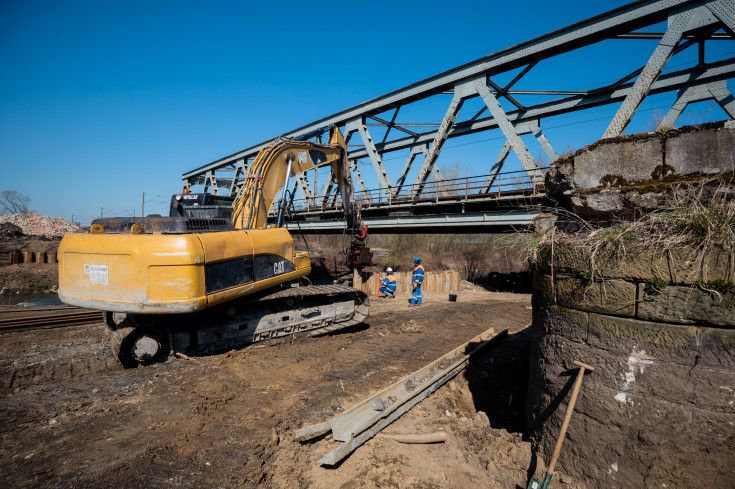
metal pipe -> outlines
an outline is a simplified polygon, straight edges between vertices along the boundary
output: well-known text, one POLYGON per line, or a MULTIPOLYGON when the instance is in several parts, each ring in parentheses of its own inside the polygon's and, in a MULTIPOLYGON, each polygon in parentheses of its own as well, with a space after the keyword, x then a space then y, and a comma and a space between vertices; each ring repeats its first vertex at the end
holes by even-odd
MULTIPOLYGON (((286 175, 284 183, 282 190, 281 200, 279 204, 279 209, 277 217, 276 225, 277 229, 283 226, 283 222, 285 209, 286 199, 286 193, 291 172, 292 164, 295 159, 294 155, 292 153, 288 153, 286 157, 287 164, 287 168, 286 175)), ((307 202, 307 209, 308 207, 308 200, 307 202)))

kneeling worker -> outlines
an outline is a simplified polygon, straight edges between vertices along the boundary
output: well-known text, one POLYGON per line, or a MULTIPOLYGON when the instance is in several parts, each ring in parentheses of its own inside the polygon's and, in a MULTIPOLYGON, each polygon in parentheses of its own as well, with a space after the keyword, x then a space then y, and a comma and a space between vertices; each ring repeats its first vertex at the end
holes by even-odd
POLYGON ((393 273, 392 267, 386 269, 387 276, 381 282, 380 292, 384 298, 394 298, 397 284, 396 283, 396 279, 393 273))

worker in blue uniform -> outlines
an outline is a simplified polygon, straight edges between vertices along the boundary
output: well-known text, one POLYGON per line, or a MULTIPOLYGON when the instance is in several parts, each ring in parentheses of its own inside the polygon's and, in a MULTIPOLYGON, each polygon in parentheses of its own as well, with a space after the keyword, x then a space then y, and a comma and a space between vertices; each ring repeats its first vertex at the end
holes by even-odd
POLYGON ((423 282, 424 278, 424 269, 421 264, 421 260, 418 256, 414 258, 414 268, 412 277, 413 289, 412 296, 410 300, 410 306, 418 305, 422 305, 422 299, 421 286, 423 282))
POLYGON ((386 269, 387 277, 381 281, 381 286, 379 290, 383 298, 394 298, 396 290, 397 285, 395 276, 391 267, 386 269))

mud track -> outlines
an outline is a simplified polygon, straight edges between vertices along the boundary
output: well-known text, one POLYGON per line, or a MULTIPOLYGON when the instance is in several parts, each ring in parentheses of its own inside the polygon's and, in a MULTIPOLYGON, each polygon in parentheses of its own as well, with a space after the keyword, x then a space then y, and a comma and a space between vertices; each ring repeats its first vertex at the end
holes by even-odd
MULTIPOLYGON (((492 487, 514 487, 492 481, 503 472, 491 471, 488 440, 502 441, 506 466, 520 485, 531 462, 529 446, 520 440, 522 413, 490 412, 490 405, 504 406, 511 394, 522 407, 526 383, 512 378, 527 368, 526 343, 520 330, 531 321, 529 296, 502 297, 483 292, 463 292, 458 303, 449 303, 444 296, 430 296, 421 308, 408 308, 403 299, 372 301, 371 315, 366 324, 319 338, 298 335, 219 355, 170 360, 164 364, 123 371, 109 352, 109 335, 104 324, 1 334, 0 339, 0 481, 3 487, 200 487, 463 487, 480 476, 492 487), (489 392, 472 392, 472 378, 445 387, 390 427, 430 431, 438 426, 455 433, 444 446, 400 446, 389 440, 372 440, 336 469, 323 469, 314 462, 334 445, 329 439, 302 446, 291 439, 292 430, 305 424, 319 422, 419 368, 492 326, 497 331, 510 327, 511 341, 482 361, 487 366, 505 355, 509 364, 504 383, 488 384, 489 392), (416 456, 431 468, 450 451, 459 457, 470 443, 480 444, 468 453, 473 469, 447 468, 440 475, 415 474, 406 468, 406 457, 416 456), (484 403, 497 429, 472 427, 478 403, 484 403), (468 422, 463 436, 460 415, 468 422), (462 436, 476 437, 475 442, 462 441, 462 436)), ((414 460, 409 464, 420 472, 422 464, 414 460)), ((487 380, 487 370, 480 373, 487 380)))

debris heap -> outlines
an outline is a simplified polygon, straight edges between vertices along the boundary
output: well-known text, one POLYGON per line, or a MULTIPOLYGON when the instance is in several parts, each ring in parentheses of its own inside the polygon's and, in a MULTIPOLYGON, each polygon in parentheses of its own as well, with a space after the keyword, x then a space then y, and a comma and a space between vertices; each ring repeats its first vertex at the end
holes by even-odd
POLYGON ((79 228, 65 220, 60 218, 55 218, 35 213, 29 213, 27 214, 20 214, 0 215, 0 224, 9 223, 19 227, 25 235, 29 235, 55 237, 61 237, 68 233, 79 232, 79 228))

